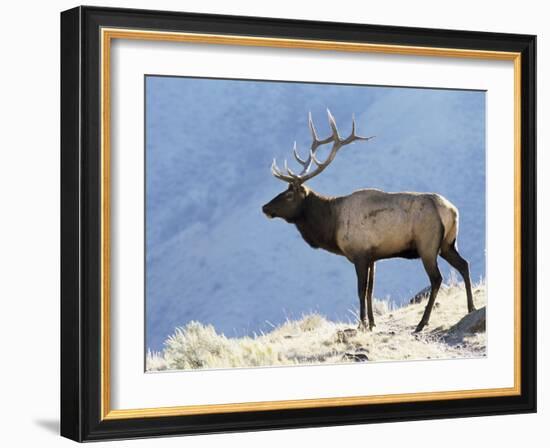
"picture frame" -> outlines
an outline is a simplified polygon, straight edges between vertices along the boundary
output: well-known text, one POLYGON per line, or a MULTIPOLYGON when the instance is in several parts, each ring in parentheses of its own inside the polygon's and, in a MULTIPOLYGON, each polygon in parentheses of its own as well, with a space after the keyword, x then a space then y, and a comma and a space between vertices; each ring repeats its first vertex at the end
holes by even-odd
POLYGON ((61 13, 61 436, 80 441, 306 427, 536 412, 536 36, 527 35, 354 24, 91 7, 78 7, 61 13), (117 40, 128 40, 196 44, 204 47, 232 45, 261 52, 264 48, 355 54, 374 54, 475 61, 509 61, 513 66, 513 82, 508 95, 513 96, 513 180, 513 217, 513 261, 513 288, 509 292, 513 305, 513 386, 464 390, 327 397, 321 396, 304 399, 211 403, 113 409, 111 399, 114 387, 111 366, 113 355, 111 340, 113 309, 110 286, 117 280, 111 271, 111 248, 118 236, 111 232, 112 209, 118 205, 111 200, 112 168, 111 88, 110 77, 112 73, 111 44, 117 40))

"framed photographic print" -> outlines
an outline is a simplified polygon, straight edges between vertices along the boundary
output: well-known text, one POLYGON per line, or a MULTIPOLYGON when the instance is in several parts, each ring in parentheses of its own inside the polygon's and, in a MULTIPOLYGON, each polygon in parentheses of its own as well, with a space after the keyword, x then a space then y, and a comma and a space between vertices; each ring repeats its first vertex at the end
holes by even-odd
POLYGON ((535 36, 88 7, 80 7, 61 13, 61 143, 62 321, 61 434, 79 441, 531 412, 536 411, 536 321, 535 36))

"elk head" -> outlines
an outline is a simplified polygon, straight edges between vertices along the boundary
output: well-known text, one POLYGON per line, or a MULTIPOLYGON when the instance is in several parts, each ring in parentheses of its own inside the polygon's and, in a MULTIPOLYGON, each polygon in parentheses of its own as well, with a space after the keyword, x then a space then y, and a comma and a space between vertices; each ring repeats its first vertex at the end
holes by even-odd
POLYGON ((301 215, 304 202, 310 190, 303 183, 321 173, 334 159, 338 151, 344 146, 358 140, 367 141, 374 137, 364 137, 356 135, 356 127, 355 120, 352 116, 352 132, 346 139, 340 138, 334 117, 327 108, 329 124, 333 134, 324 139, 319 139, 312 119, 311 112, 309 114, 309 126, 312 136, 312 141, 308 156, 304 161, 297 152, 296 142, 294 142, 293 153, 295 159, 302 167, 301 172, 295 173, 284 160, 284 168, 286 172, 282 172, 274 159, 271 167, 271 171, 274 177, 288 183, 288 188, 262 207, 263 212, 270 218, 278 217, 292 223, 301 215), (325 161, 319 161, 315 154, 319 147, 329 143, 333 144, 329 154, 325 161), (312 164, 316 167, 311 170, 312 164))

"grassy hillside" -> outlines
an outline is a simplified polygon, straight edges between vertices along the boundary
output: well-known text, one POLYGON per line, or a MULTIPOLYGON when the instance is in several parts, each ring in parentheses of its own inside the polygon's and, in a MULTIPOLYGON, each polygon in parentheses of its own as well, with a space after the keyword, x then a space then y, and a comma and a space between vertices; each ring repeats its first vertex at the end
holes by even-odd
POLYGON ((332 322, 317 314, 309 314, 299 320, 288 321, 269 332, 252 337, 230 338, 216 332, 214 326, 193 322, 176 330, 165 342, 163 352, 149 352, 147 356, 147 369, 153 371, 161 370, 248 367, 377 361, 478 357, 486 355, 485 317, 486 303, 485 286, 482 282, 474 287, 474 300, 478 311, 466 316, 466 298, 463 284, 458 284, 443 286, 434 307, 429 325, 420 333, 413 332, 424 310, 426 300, 395 309, 389 307, 389 302, 376 300, 374 304, 376 327, 373 331, 357 331, 354 322, 332 322))

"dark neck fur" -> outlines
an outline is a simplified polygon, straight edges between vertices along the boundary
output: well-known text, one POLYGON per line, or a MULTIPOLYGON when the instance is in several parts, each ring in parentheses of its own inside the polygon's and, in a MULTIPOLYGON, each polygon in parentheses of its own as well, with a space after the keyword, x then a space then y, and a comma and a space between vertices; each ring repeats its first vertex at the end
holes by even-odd
POLYGON ((304 240, 313 248, 321 248, 333 253, 342 254, 336 243, 336 216, 335 203, 338 198, 331 198, 322 196, 310 190, 304 201, 303 209, 301 215, 296 219, 295 224, 304 240))

